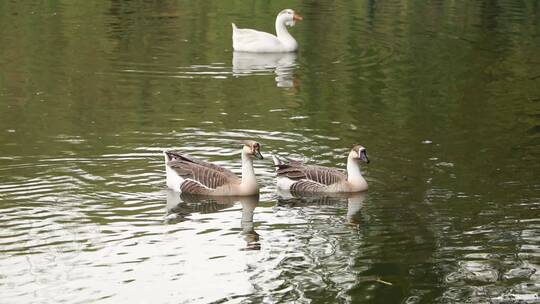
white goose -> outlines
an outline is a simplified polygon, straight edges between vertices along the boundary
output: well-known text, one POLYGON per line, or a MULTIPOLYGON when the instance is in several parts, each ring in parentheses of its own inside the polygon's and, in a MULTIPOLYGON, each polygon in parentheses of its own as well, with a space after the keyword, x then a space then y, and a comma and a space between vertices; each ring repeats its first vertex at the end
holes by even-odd
POLYGON ((285 9, 278 14, 275 23, 276 31, 276 35, 251 29, 238 29, 234 23, 232 23, 232 31, 233 49, 236 51, 247 52, 264 53, 293 52, 297 50, 298 46, 297 42, 289 33, 286 26, 294 26, 296 21, 302 20, 303 18, 290 9, 285 9))
POLYGON ((369 162, 365 148, 359 145, 354 145, 348 156, 347 163, 347 175, 338 169, 313 165, 307 165, 299 161, 292 161, 285 163, 276 156, 272 156, 276 167, 277 177, 277 185, 278 189, 287 190, 298 193, 307 192, 326 192, 330 193, 347 192, 358 192, 368 190, 368 185, 361 173, 360 168, 360 161, 369 162))
POLYGON ((260 152, 260 144, 254 141, 246 141, 243 146, 241 155, 242 161, 242 174, 241 178, 228 169, 189 156, 176 151, 164 151, 167 180, 167 186, 172 189, 179 192, 205 195, 226 196, 242 196, 258 194, 259 190, 253 167, 253 158, 260 159, 264 159, 260 152))

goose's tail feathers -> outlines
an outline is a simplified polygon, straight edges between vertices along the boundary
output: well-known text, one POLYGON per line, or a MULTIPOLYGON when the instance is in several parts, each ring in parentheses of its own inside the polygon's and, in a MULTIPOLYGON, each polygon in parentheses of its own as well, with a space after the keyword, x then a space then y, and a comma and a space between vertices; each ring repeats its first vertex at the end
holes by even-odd
POLYGON ((279 159, 276 155, 272 155, 273 162, 276 167, 284 164, 282 160, 279 159))

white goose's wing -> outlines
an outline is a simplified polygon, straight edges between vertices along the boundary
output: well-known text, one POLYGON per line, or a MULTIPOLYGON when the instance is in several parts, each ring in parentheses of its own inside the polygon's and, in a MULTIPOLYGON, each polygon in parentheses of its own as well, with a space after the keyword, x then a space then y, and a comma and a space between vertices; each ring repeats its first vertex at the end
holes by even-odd
POLYGON ((233 28, 233 49, 237 51, 253 51, 278 50, 282 45, 275 35, 268 33, 251 29, 245 29, 233 28))

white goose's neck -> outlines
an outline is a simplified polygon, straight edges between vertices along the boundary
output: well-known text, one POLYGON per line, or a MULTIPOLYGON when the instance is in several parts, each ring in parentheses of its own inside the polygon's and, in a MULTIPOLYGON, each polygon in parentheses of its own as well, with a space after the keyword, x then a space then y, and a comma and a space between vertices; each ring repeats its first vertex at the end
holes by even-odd
POLYGON ((284 44, 286 48, 291 50, 295 50, 297 46, 297 42, 296 41, 288 31, 284 21, 283 23, 282 18, 277 18, 276 21, 275 25, 276 29, 276 35, 278 39, 279 40, 284 44))
POLYGON ((242 172, 241 183, 242 187, 256 187, 257 189, 257 183, 253 166, 253 162, 252 158, 248 155, 246 153, 242 152, 242 172))
POLYGON ((354 191, 360 191, 367 190, 367 183, 361 173, 359 162, 350 155, 349 156, 347 160, 347 169, 348 181, 351 185, 352 186, 354 191))

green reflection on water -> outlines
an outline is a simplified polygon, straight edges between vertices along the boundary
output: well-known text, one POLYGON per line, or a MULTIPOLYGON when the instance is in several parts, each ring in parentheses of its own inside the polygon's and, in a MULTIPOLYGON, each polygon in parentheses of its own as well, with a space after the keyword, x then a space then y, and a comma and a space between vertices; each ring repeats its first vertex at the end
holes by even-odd
MULTIPOLYGON (((4 225, 47 237, 33 226, 19 227, 18 220, 38 221, 32 213, 19 216, 20 209, 39 208, 41 220, 76 211, 76 217, 65 220, 76 227, 90 223, 110 228, 120 239, 141 238, 162 222, 163 186, 161 148, 182 147, 199 156, 238 169, 235 140, 251 137, 260 139, 265 153, 303 157, 328 165, 343 167, 347 149, 357 141, 367 147, 373 162, 364 168, 371 188, 355 234, 337 237, 345 205, 330 209, 308 208, 305 214, 292 207, 274 210, 273 176, 270 164, 257 164, 263 189, 259 231, 263 250, 292 233, 305 260, 282 263, 285 272, 277 277, 297 289, 275 296, 279 301, 307 298, 322 302, 331 299, 385 303, 420 298, 427 302, 470 299, 490 300, 512 289, 519 294, 538 293, 537 275, 511 281, 502 279, 522 264, 535 270, 538 264, 538 222, 540 118, 540 11, 536 1, 423 2, 405 1, 341 1, 335 2, 281 1, 245 3, 232 1, 94 2, 53 1, 49 2, 0 2, 0 181, 5 185, 0 195, 0 208, 7 213, 4 225), (286 7, 296 8, 305 19, 291 30, 301 48, 295 58, 277 59, 275 65, 235 73, 229 23, 273 32, 274 14, 286 7), (302 277, 302 270, 319 257, 313 251, 326 248, 303 239, 303 234, 326 237, 342 250, 334 258, 341 263, 351 256, 346 272, 340 263, 318 264, 322 270, 302 277), (361 279, 375 276, 395 283, 389 287, 361 279), (290 216, 302 226, 312 218, 314 224, 298 232, 294 223, 283 220, 290 216), (132 237, 128 231, 136 226, 151 226, 132 237), (318 290, 316 282, 319 275, 327 288, 318 290), (121 230, 113 225, 120 222, 131 228, 121 230), (490 281, 491 270, 497 271, 496 282, 490 281), (57 210, 60 201, 69 208, 57 210)), ((5 246, 28 241, 26 236, 9 231, 2 237, 5 246)), ((25 256, 29 249, 23 246, 4 250, 25 256)), ((197 231, 217 231, 208 226, 199 227, 196 222, 189 227, 197 231)), ((260 264, 274 270, 280 268, 263 259, 260 264)), ((227 221, 216 215, 215 226, 227 221)), ((262 291, 253 291, 255 298, 265 296, 262 291)), ((263 278, 253 283, 267 287, 263 278)))

